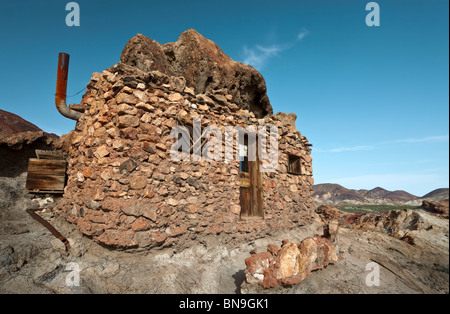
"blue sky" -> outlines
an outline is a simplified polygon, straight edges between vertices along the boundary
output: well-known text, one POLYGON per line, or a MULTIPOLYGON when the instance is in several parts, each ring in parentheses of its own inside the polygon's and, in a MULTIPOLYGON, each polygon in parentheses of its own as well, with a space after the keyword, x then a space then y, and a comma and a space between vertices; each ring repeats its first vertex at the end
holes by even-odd
MULTIPOLYGON (((74 129, 74 122, 61 116, 54 107, 57 57, 61 51, 71 54, 67 95, 73 95, 85 87, 93 72, 99 72, 117 63, 123 47, 132 36, 141 33, 161 43, 176 41, 180 33, 191 27, 217 43, 232 59, 253 65, 266 79, 268 94, 275 112, 293 112, 297 114, 297 129, 313 143, 314 178, 316 183, 334 182, 355 189, 381 186, 390 190, 402 189, 417 195, 422 195, 434 189, 449 186, 449 60, 449 1, 431 0, 377 1, 380 8, 380 27, 368 27, 365 23, 367 1, 358 0, 258 1, 154 1, 80 0, 80 27, 69 27, 65 24, 67 0, 2 2, 0 13, 0 83, 1 89, 0 108, 15 113, 46 131, 61 134, 74 129)), ((81 94, 67 99, 70 104, 81 101, 81 94)))

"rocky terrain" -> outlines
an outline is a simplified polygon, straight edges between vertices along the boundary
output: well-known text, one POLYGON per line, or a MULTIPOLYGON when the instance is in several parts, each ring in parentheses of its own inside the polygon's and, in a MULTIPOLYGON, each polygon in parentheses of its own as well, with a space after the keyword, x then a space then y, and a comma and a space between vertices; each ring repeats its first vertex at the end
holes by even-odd
POLYGON ((383 217, 350 215, 331 207, 318 209, 314 223, 297 229, 281 231, 245 243, 225 242, 221 236, 206 236, 181 246, 131 253, 116 251, 103 247, 84 236, 74 227, 51 210, 58 201, 54 196, 27 194, 24 189, 26 173, 14 178, 0 177, 0 293, 320 293, 448 293, 449 272, 448 219, 444 219, 422 210, 404 211, 383 217), (340 260, 322 269, 314 271, 301 282, 295 285, 279 286, 267 289, 249 284, 245 279, 245 261, 252 253, 265 252, 269 244, 280 245, 284 239, 299 243, 306 238, 323 233, 323 225, 334 221, 340 224, 335 241, 340 260), (40 215, 53 224, 71 242, 71 249, 67 253, 63 243, 25 212, 26 207, 42 207, 40 215), (366 278, 370 272, 365 268, 369 262, 376 262, 380 268, 380 286, 366 286, 366 278), (80 286, 67 286, 66 279, 70 284, 75 264, 79 268, 80 286))
POLYGON ((402 204, 420 206, 424 200, 431 201, 439 201, 449 199, 449 188, 443 188, 432 191, 423 196, 417 196, 401 190, 391 191, 379 187, 369 190, 359 189, 361 190, 348 189, 338 184, 324 183, 326 184, 317 184, 313 186, 314 192, 314 200, 316 205, 327 204, 338 206, 343 205, 368 204, 376 204, 397 205, 402 204))
POLYGON ((434 201, 441 201, 447 199, 448 201, 449 197, 449 188, 441 188, 432 191, 421 197, 421 199, 425 200, 434 201))

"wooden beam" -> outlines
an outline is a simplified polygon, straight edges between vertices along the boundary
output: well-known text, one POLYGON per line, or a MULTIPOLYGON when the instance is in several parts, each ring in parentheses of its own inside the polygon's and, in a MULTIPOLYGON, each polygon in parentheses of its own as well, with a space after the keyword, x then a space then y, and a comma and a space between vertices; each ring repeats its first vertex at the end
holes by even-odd
POLYGON ((66 171, 66 160, 38 159, 30 158, 28 166, 28 173, 35 173, 42 174, 57 175, 64 176, 66 171))
POLYGON ((65 177, 63 176, 43 174, 33 173, 28 173, 26 185, 26 190, 64 190, 65 177))
POLYGON ((43 150, 36 149, 35 152, 38 159, 54 159, 63 160, 65 159, 61 151, 57 151, 43 150))

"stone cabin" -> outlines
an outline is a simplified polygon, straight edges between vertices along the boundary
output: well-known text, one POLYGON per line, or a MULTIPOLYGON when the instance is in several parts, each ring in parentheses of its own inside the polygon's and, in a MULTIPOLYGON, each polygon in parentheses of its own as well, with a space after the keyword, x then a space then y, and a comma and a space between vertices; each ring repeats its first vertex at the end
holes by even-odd
POLYGON ((251 67, 232 60, 214 43, 192 29, 182 33, 177 42, 162 45, 140 34, 129 40, 122 53, 120 62, 101 73, 93 73, 80 105, 82 114, 69 137, 67 180, 63 198, 57 207, 58 212, 70 222, 75 224, 83 234, 104 245, 120 249, 145 249, 169 246, 205 235, 222 235, 225 241, 242 241, 262 237, 276 229, 289 229, 308 224, 313 221, 312 170, 311 149, 307 139, 295 129, 296 114, 274 113, 267 96, 265 82, 261 74, 251 67), (225 134, 226 126, 239 127, 272 125, 277 127, 278 157, 274 172, 263 172, 260 159, 252 161, 245 157, 249 144, 246 136, 242 146, 233 142, 234 151, 241 156, 228 161, 192 160, 177 161, 172 159, 169 151, 177 139, 170 134, 175 126, 185 126, 189 131, 188 137, 192 137, 192 127, 195 119, 200 119, 202 128, 215 125, 225 134))

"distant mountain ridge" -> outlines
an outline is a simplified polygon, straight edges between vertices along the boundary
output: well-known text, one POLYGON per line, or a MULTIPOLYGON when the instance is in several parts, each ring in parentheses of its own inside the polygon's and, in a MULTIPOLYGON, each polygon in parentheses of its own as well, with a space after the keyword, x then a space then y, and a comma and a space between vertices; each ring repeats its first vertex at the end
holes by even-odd
POLYGON ((435 201, 439 201, 444 199, 448 199, 449 193, 449 188, 439 188, 428 193, 421 198, 428 199, 432 199, 435 201))
POLYGON ((314 192, 314 200, 317 205, 323 204, 336 205, 359 204, 396 204, 419 205, 425 200, 438 201, 449 198, 449 188, 442 188, 434 190, 420 197, 402 190, 390 191, 380 187, 369 190, 361 189, 360 190, 348 189, 338 184, 326 183, 322 184, 317 184, 313 186, 314 192))

